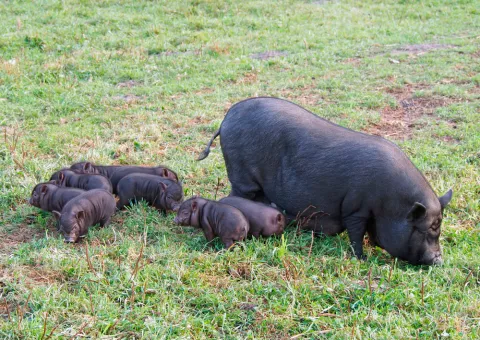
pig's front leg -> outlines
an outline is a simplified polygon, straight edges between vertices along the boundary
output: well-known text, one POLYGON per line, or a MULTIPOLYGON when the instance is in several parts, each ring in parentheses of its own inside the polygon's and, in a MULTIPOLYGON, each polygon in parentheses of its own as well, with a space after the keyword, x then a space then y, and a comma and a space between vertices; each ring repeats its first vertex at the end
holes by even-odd
POLYGON ((215 237, 215 236, 212 229, 208 224, 207 226, 203 226, 203 228, 202 228, 206 239, 207 239, 208 242, 211 242, 215 237))
POLYGON ((111 220, 111 217, 107 217, 107 218, 101 220, 99 224, 101 228, 102 227, 109 225, 111 220))
POLYGON ((343 224, 348 233, 349 238, 356 257, 360 259, 365 259, 363 252, 363 241, 367 228, 367 224, 368 218, 353 215, 343 218, 343 224))

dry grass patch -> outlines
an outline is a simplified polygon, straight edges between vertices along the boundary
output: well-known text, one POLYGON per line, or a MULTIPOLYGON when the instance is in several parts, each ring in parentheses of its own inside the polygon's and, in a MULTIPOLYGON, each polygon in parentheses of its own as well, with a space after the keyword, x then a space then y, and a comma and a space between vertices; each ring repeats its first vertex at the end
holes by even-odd
POLYGON ((396 102, 396 107, 388 106, 381 111, 381 117, 379 122, 368 127, 365 132, 375 135, 403 140, 411 138, 414 130, 419 125, 418 120, 424 116, 432 116, 437 108, 447 106, 460 101, 456 98, 447 97, 436 95, 420 97, 414 95, 414 92, 421 90, 429 89, 429 85, 419 84, 408 85, 401 88, 387 90, 387 92, 395 98, 396 102))

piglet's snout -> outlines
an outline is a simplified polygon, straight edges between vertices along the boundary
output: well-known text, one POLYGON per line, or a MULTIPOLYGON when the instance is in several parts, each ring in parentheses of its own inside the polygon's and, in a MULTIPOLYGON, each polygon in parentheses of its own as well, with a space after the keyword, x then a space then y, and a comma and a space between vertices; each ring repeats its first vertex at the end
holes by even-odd
POLYGON ((65 237, 64 241, 67 243, 75 243, 75 241, 74 237, 68 236, 69 237, 65 237))

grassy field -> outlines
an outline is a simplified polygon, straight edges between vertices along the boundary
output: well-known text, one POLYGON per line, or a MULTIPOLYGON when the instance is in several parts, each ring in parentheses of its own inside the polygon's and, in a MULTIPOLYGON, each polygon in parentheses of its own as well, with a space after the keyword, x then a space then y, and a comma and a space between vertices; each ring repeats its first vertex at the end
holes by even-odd
POLYGON ((313 339, 324 338, 453 338, 480 338, 480 1, 392 1, 226 1, 216 0, 142 1, 38 1, 4 1, 0 3, 0 338, 140 338, 313 339), (229 253, 222 250, 219 240, 207 245, 202 232, 173 225, 173 215, 162 216, 142 203, 116 215, 108 228, 91 228, 87 238, 75 245, 64 244, 51 215, 26 204, 33 186, 59 168, 84 159, 103 164, 167 164, 182 176, 186 195, 197 194, 210 198, 228 195, 229 185, 219 144, 204 162, 194 161, 232 104, 244 98, 263 95, 287 98, 343 126, 383 136, 398 143, 428 179, 438 195, 453 187, 455 197, 445 213, 441 240, 445 263, 442 267, 415 267, 396 260, 378 248, 366 247, 367 261, 352 259, 347 236, 315 238, 292 227, 280 238, 249 240, 229 253))

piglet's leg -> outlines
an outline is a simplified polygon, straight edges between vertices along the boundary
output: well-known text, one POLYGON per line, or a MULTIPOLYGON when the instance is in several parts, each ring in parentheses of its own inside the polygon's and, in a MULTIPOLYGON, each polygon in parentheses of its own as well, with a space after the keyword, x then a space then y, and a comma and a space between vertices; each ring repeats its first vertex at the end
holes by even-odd
POLYGON ((103 227, 108 225, 109 223, 110 225, 111 218, 109 217, 106 218, 100 221, 100 227, 103 227))
POLYGON ((352 215, 347 217, 343 219, 343 224, 348 233, 352 248, 353 248, 355 256, 360 259, 364 259, 363 252, 363 239, 367 229, 367 218, 352 215))
POLYGON ((202 228, 206 239, 207 239, 208 242, 211 242, 215 237, 215 236, 210 226, 205 226, 207 227, 202 228))

